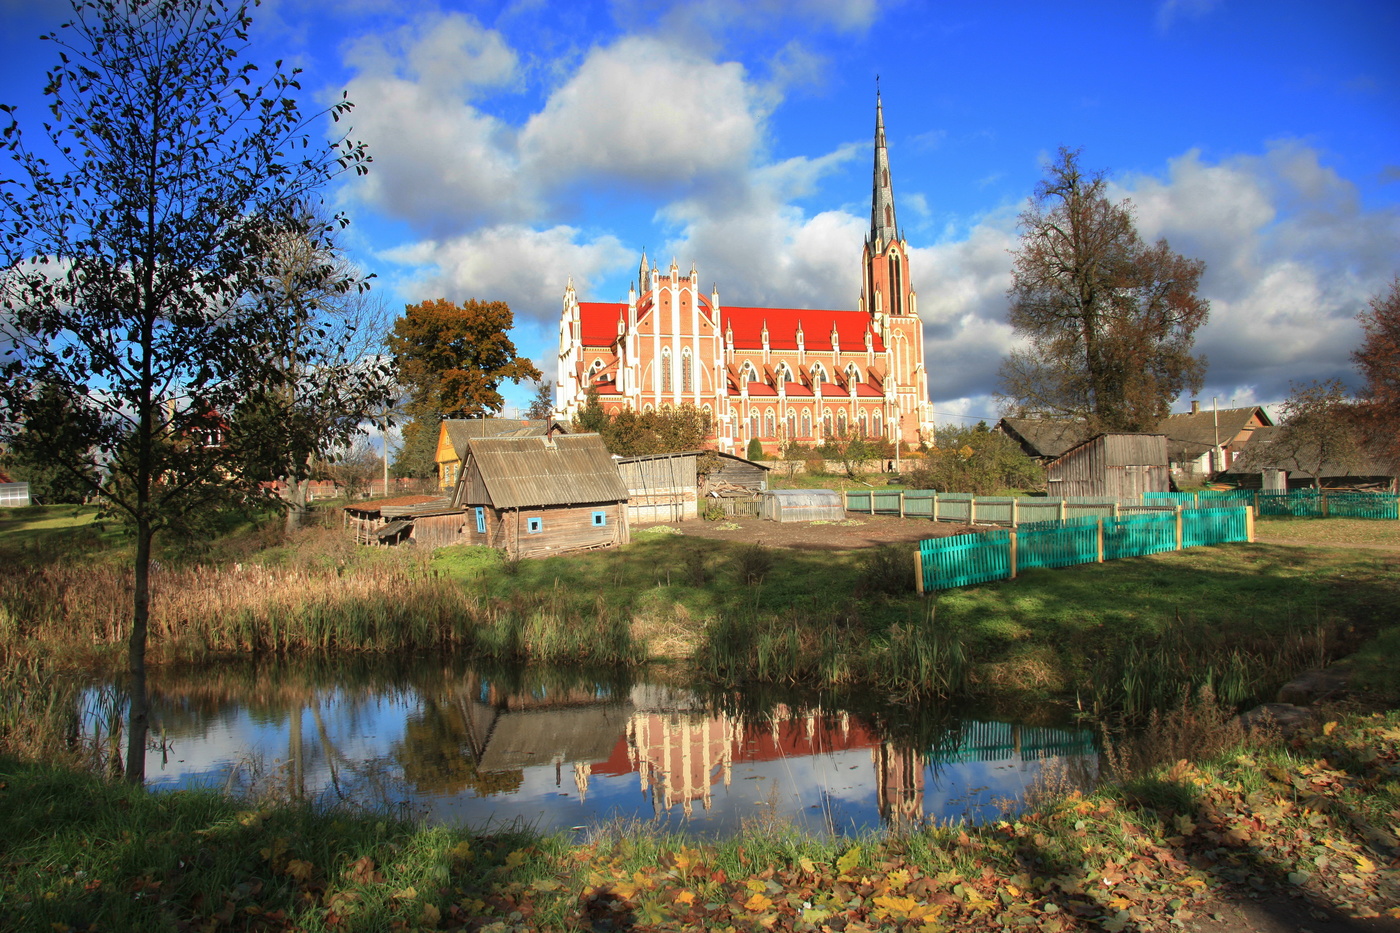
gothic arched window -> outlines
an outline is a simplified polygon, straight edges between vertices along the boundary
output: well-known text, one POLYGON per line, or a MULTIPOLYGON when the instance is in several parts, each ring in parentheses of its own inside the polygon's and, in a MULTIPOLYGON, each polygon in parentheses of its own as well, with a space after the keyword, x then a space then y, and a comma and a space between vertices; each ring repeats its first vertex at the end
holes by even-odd
POLYGON ((869 425, 866 412, 862 412, 859 417, 859 430, 860 436, 864 437, 869 436, 869 425))
POLYGON ((878 411, 873 413, 872 418, 872 431, 874 436, 878 437, 882 436, 882 420, 881 415, 878 411))
POLYGON ((673 389, 672 356, 670 348, 668 347, 662 349, 661 366, 661 392, 666 393, 670 393, 673 389))
POLYGON ((786 418, 786 429, 787 439, 790 441, 796 437, 796 416, 794 412, 788 411, 786 418))
POLYGON ((770 408, 765 415, 764 426, 764 437, 775 437, 775 430, 774 413, 770 408))
POLYGON ((813 366, 811 372, 813 384, 830 382, 824 367, 820 362, 813 366))
POLYGON ((843 410, 838 413, 837 426, 838 435, 844 437, 848 432, 848 424, 846 412, 843 410))
POLYGON ((809 411, 804 410, 802 414, 802 437, 811 437, 812 429, 811 415, 809 411))
POLYGON ((688 347, 683 349, 681 356, 681 380, 682 392, 687 393, 693 392, 693 364, 691 349, 688 347))
POLYGON ((824 412, 822 416, 823 430, 823 436, 828 437, 832 436, 832 416, 829 410, 824 412))
POLYGON ((750 416, 750 437, 755 438, 759 437, 760 423, 760 417, 758 411, 753 411, 750 416))

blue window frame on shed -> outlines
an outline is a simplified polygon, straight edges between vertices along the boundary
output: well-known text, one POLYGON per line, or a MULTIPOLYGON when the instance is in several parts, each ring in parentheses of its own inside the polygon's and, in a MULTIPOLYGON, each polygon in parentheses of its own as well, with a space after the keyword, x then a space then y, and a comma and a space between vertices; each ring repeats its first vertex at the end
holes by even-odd
POLYGON ((592 522, 593 526, 606 526, 607 522, 606 520, 607 516, 605 511, 600 510, 592 512, 592 522))
POLYGON ((527 533, 533 534, 542 532, 542 517, 531 517, 527 519, 527 533))
POLYGON ((478 533, 484 534, 486 530, 485 512, 484 507, 476 507, 475 511, 476 529, 478 533))

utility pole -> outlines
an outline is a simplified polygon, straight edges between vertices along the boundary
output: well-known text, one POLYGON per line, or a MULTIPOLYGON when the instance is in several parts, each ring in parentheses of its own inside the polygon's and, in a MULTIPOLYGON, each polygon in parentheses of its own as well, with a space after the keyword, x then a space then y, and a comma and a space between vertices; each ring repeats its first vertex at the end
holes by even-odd
POLYGON ((1212 398, 1214 427, 1215 451, 1212 458, 1216 468, 1216 472, 1221 472, 1221 461, 1223 461, 1223 454, 1220 448, 1218 413, 1218 397, 1214 396, 1212 398))

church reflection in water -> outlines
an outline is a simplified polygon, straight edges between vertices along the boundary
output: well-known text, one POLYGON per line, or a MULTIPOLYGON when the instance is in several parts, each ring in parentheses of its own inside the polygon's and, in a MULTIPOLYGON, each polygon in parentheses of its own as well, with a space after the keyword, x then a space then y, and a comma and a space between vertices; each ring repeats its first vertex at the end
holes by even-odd
POLYGON ((153 720, 163 740, 147 761, 152 786, 237 786, 252 762, 260 762, 260 781, 293 798, 406 809, 432 821, 474 825, 520 821, 544 830, 567 829, 615 817, 682 824, 701 834, 724 834, 765 812, 819 831, 913 826, 928 821, 988 818, 1019 798, 1047 765, 1078 785, 1095 780, 1099 760, 1090 730, 1006 722, 930 706, 856 710, 792 695, 776 698, 740 692, 714 694, 628 680, 473 669, 449 664, 348 679, 340 668, 328 673, 289 666, 185 674, 162 672, 151 689, 153 720))

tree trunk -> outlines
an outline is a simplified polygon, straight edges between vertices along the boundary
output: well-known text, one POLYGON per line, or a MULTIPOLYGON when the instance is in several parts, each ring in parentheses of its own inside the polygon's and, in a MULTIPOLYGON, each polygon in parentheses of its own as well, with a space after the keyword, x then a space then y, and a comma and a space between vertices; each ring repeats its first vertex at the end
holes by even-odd
POLYGON ((150 597, 150 573, 152 534, 148 518, 138 517, 135 567, 133 620, 128 649, 129 675, 129 718, 126 761, 126 778, 131 784, 144 785, 146 748, 149 720, 146 674, 146 651, 150 597))
POLYGON ((281 497, 287 505, 285 524, 285 531, 289 535, 301 528, 304 524, 308 511, 307 503, 309 491, 310 480, 288 477, 285 482, 285 489, 281 497))

